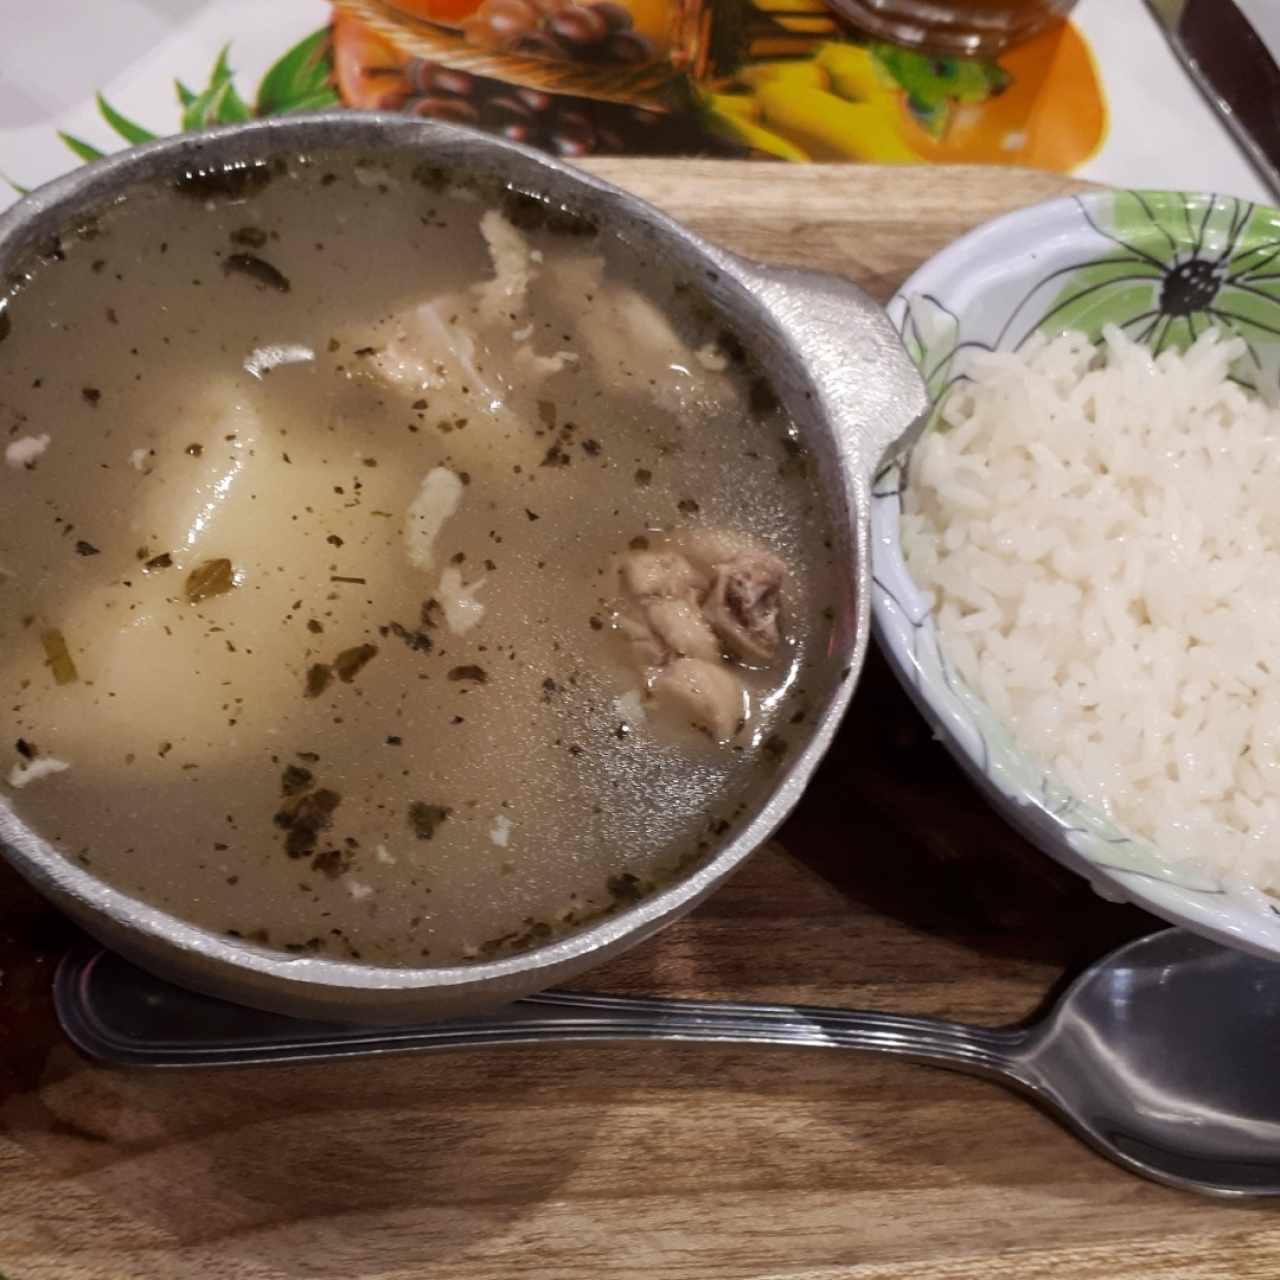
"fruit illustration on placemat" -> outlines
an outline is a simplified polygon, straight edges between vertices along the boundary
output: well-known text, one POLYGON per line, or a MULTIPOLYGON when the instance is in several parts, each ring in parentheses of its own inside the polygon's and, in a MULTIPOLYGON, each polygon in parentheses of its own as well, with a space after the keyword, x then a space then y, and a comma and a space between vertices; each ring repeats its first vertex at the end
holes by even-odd
POLYGON ((1060 23, 1010 51, 997 63, 929 55, 883 43, 857 43, 848 39, 824 41, 806 57, 753 61, 703 87, 702 104, 710 128, 755 150, 789 159, 1017 164, 1069 170, 1090 156, 1102 140, 1106 114, 1096 72, 1084 41, 1069 23, 1060 23))
POLYGON ((654 30, 653 0, 576 2, 562 0, 480 0, 453 29, 415 13, 413 22, 381 5, 355 0, 335 6, 334 57, 337 83, 343 102, 352 106, 376 105, 434 119, 479 127, 570 158, 598 152, 634 154, 741 154, 741 150, 705 128, 684 79, 668 62, 657 61, 658 41, 638 31, 635 22, 654 30))
MULTIPOLYGON (((993 62, 934 56, 860 38, 821 0, 335 0, 331 25, 300 40, 268 69, 252 97, 240 97, 225 47, 198 91, 176 81, 183 131, 330 106, 396 111, 479 128, 571 158, 599 152, 648 155, 753 155, 792 161, 1016 163, 1069 171, 1095 151, 1105 131, 1105 108, 1089 50, 1073 26, 1062 21, 993 62)), ((115 135, 131 145, 156 136, 98 97, 99 115, 115 135)), ((63 142, 84 160, 103 154, 91 141, 63 133, 63 142)))
POLYGON ((525 88, 590 99, 669 109, 684 77, 686 31, 680 19, 686 10, 678 4, 663 10, 669 21, 665 27, 654 23, 648 8, 655 0, 637 0, 636 5, 607 0, 479 0, 465 17, 447 22, 407 17, 395 7, 377 0, 345 0, 334 6, 340 28, 358 31, 364 43, 391 47, 402 66, 417 59, 525 88))
POLYGON ((404 53, 349 13, 339 13, 334 29, 335 61, 342 100, 354 107, 375 99, 382 108, 400 110, 423 117, 484 128, 505 137, 570 158, 599 152, 637 154, 698 154, 725 150, 723 142, 703 130, 693 111, 667 111, 618 101, 592 100, 570 93, 554 93, 460 67, 455 58, 437 60, 404 53))
POLYGON ((894 65, 902 87, 902 140, 925 161, 941 163, 1020 164, 1067 172, 1087 159, 1100 146, 1105 130, 1107 112, 1090 50, 1074 26, 1062 21, 1004 53, 985 86, 968 68, 984 66, 955 59, 932 60, 898 48, 894 65), (946 73, 929 77, 935 65, 946 73))

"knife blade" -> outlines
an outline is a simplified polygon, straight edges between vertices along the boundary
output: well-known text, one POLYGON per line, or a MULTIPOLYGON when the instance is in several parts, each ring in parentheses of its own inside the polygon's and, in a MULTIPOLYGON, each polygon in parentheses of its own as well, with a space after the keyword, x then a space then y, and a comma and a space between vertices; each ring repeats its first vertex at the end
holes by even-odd
POLYGON ((1280 66, 1244 13, 1232 0, 1146 0, 1179 59, 1240 144, 1266 184, 1280 199, 1280 66))

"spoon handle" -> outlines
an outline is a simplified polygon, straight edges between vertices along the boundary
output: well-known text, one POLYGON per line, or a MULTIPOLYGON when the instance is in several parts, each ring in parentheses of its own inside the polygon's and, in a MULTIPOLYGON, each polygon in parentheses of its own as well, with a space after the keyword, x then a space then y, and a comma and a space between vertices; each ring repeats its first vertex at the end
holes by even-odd
POLYGON ((1025 1029, 987 1029, 923 1018, 812 1007, 611 996, 550 992, 526 998, 490 1015, 411 1026, 361 1027, 302 1021, 252 1010, 182 990, 153 977, 108 952, 74 953, 63 962, 54 984, 58 1014, 69 1037, 85 1052, 110 1062, 140 1066, 207 1066, 321 1059, 502 1044, 578 1041, 668 1040, 791 1045, 855 1049, 881 1053, 988 1077, 1008 1077, 1027 1084, 1019 1053, 1029 1037, 1025 1029))
POLYGON ((549 992, 527 998, 491 1016, 406 1030, 412 1046, 426 1048, 497 1042, 617 1040, 667 1040, 838 1048, 875 1052, 987 1076, 1017 1074, 1017 1055, 1027 1036, 1021 1029, 987 1029, 920 1017, 796 1005, 773 1005, 549 992))

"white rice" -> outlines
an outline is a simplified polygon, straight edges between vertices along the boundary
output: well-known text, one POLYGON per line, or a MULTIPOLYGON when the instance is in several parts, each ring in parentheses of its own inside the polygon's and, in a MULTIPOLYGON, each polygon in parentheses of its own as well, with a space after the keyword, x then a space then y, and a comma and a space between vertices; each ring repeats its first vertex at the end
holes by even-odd
POLYGON ((1110 329, 1100 356, 1080 333, 1029 343, 1020 354, 981 355, 944 405, 945 428, 930 433, 914 451, 901 526, 911 576, 930 599, 945 651, 962 676, 1011 731, 1018 744, 1042 762, 1078 796, 1177 860, 1194 862, 1271 889, 1280 889, 1280 413, 1227 379, 1229 365, 1246 353, 1242 342, 1205 334, 1183 355, 1167 351, 1157 358, 1110 329))

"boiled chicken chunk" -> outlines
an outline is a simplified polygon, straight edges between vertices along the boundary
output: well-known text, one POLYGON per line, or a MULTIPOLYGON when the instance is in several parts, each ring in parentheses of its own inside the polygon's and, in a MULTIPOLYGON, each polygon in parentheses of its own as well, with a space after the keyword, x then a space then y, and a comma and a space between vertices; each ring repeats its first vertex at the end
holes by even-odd
MULTIPOLYGON (((489 399, 497 399, 497 392, 486 380, 477 365, 477 342, 472 330, 459 322, 459 312, 470 310, 470 300, 448 295, 419 305, 398 315, 393 322, 391 338, 370 356, 371 367, 390 383, 413 395, 445 389, 460 393, 463 387, 489 399)), ((358 337, 352 344, 359 346, 358 337)))
POLYGON ((741 677, 732 669, 735 659, 762 666, 773 659, 780 643, 780 600, 786 569, 782 560, 735 533, 719 530, 687 530, 676 533, 663 548, 628 551, 618 563, 619 603, 614 619, 655 708, 673 722, 686 723, 706 731, 719 741, 729 741, 738 734, 750 715, 750 699, 741 677))
POLYGON ((668 651, 680 657, 689 657, 717 663, 720 656, 720 645, 704 614, 694 599, 659 599, 650 603, 646 610, 647 620, 654 633, 668 651))
POLYGON ((608 281, 590 296, 590 301, 578 307, 578 340, 585 353, 594 361, 601 375, 622 387, 633 386, 649 395, 660 407, 685 414, 709 404, 721 408, 734 399, 733 385, 721 368, 709 366, 683 341, 657 306, 630 286, 608 281))
POLYGON ((742 728, 749 711, 748 697, 742 683, 730 670, 720 663, 690 658, 677 658, 659 671, 652 682, 651 694, 659 710, 675 719, 682 719, 695 728, 704 729, 719 742, 729 742, 742 728))
POLYGON ((776 653, 780 639, 779 621, 781 590, 786 570, 782 560, 768 553, 748 551, 717 567, 710 593, 703 607, 704 617, 720 640, 741 659, 756 662, 769 662, 776 653))
POLYGON ((709 586, 709 577, 695 568, 687 557, 674 550, 657 551, 637 550, 623 556, 619 567, 622 585, 625 591, 639 600, 701 598, 709 586))
POLYGON ((719 660, 719 645, 701 610, 701 603, 708 589, 708 579, 678 553, 671 551, 634 551, 623 557, 619 568, 621 585, 629 600, 624 631, 645 666, 658 667, 665 665, 673 657, 693 657, 714 662, 719 660))

